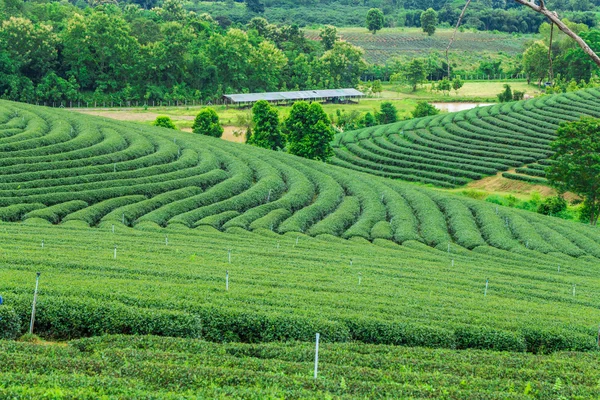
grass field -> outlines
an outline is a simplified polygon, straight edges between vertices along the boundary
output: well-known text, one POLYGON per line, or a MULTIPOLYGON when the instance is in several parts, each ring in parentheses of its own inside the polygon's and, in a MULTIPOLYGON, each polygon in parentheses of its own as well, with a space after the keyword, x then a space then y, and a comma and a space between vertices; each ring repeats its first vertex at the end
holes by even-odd
MULTIPOLYGON (((453 91, 446 95, 431 91, 428 83, 415 92, 405 87, 384 84, 384 91, 375 97, 362 99, 359 104, 347 104, 343 105, 325 104, 324 109, 329 116, 335 114, 336 110, 355 111, 362 113, 379 111, 381 101, 391 101, 398 110, 399 119, 410 118, 418 100, 443 103, 448 102, 497 102, 497 94, 503 90, 504 84, 509 83, 514 90, 522 91, 533 97, 540 94, 539 89, 522 81, 468 81, 458 93, 453 91)), ((191 130, 193 120, 201 108, 197 106, 181 107, 116 108, 72 109, 75 111, 87 114, 125 121, 132 121, 150 124, 160 115, 170 116, 179 130, 191 130)), ((221 106, 213 106, 226 130, 225 139, 233 141, 241 141, 231 134, 235 131, 245 131, 244 127, 251 118, 251 110, 247 108, 241 108, 221 106)), ((289 112, 290 107, 279 106, 278 110, 281 118, 285 118, 289 112)))

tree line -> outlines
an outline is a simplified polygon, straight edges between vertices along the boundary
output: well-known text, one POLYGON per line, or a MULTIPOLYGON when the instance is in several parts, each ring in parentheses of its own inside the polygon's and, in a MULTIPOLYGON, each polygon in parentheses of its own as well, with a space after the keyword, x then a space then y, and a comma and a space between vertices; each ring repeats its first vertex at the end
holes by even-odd
POLYGON ((67 3, 49 2, 23 2, 19 0, 5 0, 0 6, 0 96, 12 100, 44 103, 72 101, 105 102, 128 102, 141 100, 148 102, 184 101, 189 99, 213 101, 228 93, 338 88, 356 86, 366 66, 361 49, 333 38, 326 49, 321 42, 307 40, 297 25, 274 25, 257 16, 244 26, 224 28, 208 14, 198 14, 184 10, 182 0, 165 0, 160 7, 147 10, 135 4, 104 4, 83 9, 67 3))

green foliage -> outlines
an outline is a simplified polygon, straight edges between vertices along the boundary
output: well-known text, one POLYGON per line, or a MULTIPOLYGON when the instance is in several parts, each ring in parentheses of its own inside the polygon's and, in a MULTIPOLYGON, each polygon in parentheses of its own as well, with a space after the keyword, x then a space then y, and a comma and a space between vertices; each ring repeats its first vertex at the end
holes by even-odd
POLYGON ((452 88, 452 82, 450 82, 447 78, 443 78, 442 80, 438 82, 437 86, 437 90, 441 91, 445 93, 449 93, 452 88))
MULTIPOLYGON (((458 76, 452 80, 452 87, 455 92, 458 93, 458 92, 464 85, 464 81, 463 83, 462 79, 458 76)), ((521 100, 522 98, 522 96, 521 95, 521 99, 514 99, 517 100, 521 100)))
POLYGON ((377 120, 379 124, 388 124, 396 122, 398 118, 397 115, 397 110, 395 106, 390 102, 382 102, 380 105, 380 111, 377 115, 377 120))
POLYGON ((321 39, 323 47, 326 51, 332 49, 335 43, 339 38, 337 33, 337 29, 331 25, 327 25, 320 30, 319 36, 321 39))
POLYGON ((274 150, 283 149, 284 145, 285 145, 284 138, 281 132, 278 112, 276 108, 271 106, 267 101, 262 100, 255 103, 252 109, 252 119, 254 127, 253 131, 247 137, 247 143, 256 146, 274 150))
POLYGON ((364 115, 362 123, 366 127, 376 126, 376 119, 374 115, 370 112, 368 112, 364 115))
POLYGON ((19 336, 21 328, 21 321, 19 317, 13 308, 9 306, 5 305, 0 305, 0 339, 15 339, 19 336))
POLYGON ((172 129, 176 129, 176 126, 168 116, 158 116, 153 123, 154 126, 163 127, 163 128, 172 129))
POLYGON ((551 184, 557 188, 560 192, 571 191, 584 198, 588 206, 589 220, 590 224, 595 225, 598 218, 598 211, 600 204, 600 120, 582 116, 581 120, 561 124, 557 132, 558 137, 552 144, 552 149, 556 152, 551 158, 555 161, 548 169, 548 178, 551 184))
POLYGON ((331 127, 329 119, 319 103, 309 103, 301 101, 294 104, 284 124, 288 146, 288 152, 298 156, 311 159, 325 161, 329 159, 333 154, 330 142, 333 138, 333 130, 331 127))
POLYGON ((554 197, 550 197, 545 200, 538 208, 537 212, 546 215, 557 216, 566 211, 567 207, 567 203, 563 196, 555 196, 554 197))
POLYGON ((508 102, 513 101, 513 94, 510 85, 506 84, 504 86, 504 91, 498 94, 497 96, 499 101, 502 102, 508 102))
POLYGON ((263 3, 259 0, 245 0, 245 3, 248 10, 253 13, 264 13, 265 9, 265 7, 263 3))
POLYGON ((216 137, 221 137, 224 131, 222 127, 219 122, 219 118, 216 112, 211 108, 203 108, 197 115, 192 126, 193 133, 216 137))
POLYGON ((412 88, 413 91, 416 91, 418 85, 422 83, 426 80, 427 71, 425 62, 421 59, 413 59, 406 65, 402 72, 403 78, 412 88))
POLYGON ((440 110, 438 109, 434 106, 425 101, 419 101, 416 106, 415 109, 412 113, 413 118, 418 118, 435 115, 439 114, 440 110))
POLYGON ((423 12, 420 17, 421 26, 424 32, 431 36, 435 33, 438 22, 438 14, 433 8, 429 8, 423 12))
POLYGON ((374 34, 379 30, 383 29, 384 19, 384 15, 381 9, 373 8, 368 11, 366 18, 366 26, 369 31, 374 34))
POLYGON ((537 80, 538 84, 541 84, 545 77, 548 76, 549 67, 548 48, 542 41, 536 41, 529 46, 525 51, 523 55, 523 67, 528 77, 528 82, 532 79, 537 80))

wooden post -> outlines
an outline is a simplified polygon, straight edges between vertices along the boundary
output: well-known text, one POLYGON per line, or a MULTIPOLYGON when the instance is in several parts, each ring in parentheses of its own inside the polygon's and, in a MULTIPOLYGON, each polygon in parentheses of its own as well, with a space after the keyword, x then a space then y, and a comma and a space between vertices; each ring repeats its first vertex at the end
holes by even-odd
POLYGON ((488 286, 489 282, 489 279, 486 279, 486 283, 484 293, 484 297, 488 296, 487 295, 488 286))
POLYGON ((230 290, 229 289, 229 273, 227 269, 226 274, 226 291, 230 290))

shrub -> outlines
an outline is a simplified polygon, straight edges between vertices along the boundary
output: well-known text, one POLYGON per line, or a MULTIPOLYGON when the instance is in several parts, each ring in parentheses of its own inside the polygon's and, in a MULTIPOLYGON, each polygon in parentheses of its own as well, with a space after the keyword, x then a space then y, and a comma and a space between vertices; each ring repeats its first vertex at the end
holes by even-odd
POLYGON ((152 125, 169 129, 176 129, 176 126, 168 116, 158 116, 155 120, 152 125))
POLYGON ((413 118, 417 118, 440 114, 438 113, 441 111, 434 106, 425 101, 419 101, 414 111, 412 112, 413 118))
POLYGON ((19 317, 13 308, 9 306, 4 305, 0 305, 0 339, 15 339, 19 336, 20 332, 21 321, 19 317))
POLYGON ((538 213, 546 215, 550 215, 555 216, 567 210, 567 203, 565 199, 561 196, 556 196, 548 198, 542 202, 539 206, 537 210, 538 213))
POLYGON ((221 137, 224 131, 222 127, 219 122, 219 118, 216 112, 211 108, 204 108, 199 112, 194 121, 192 127, 193 133, 216 137, 221 137))

